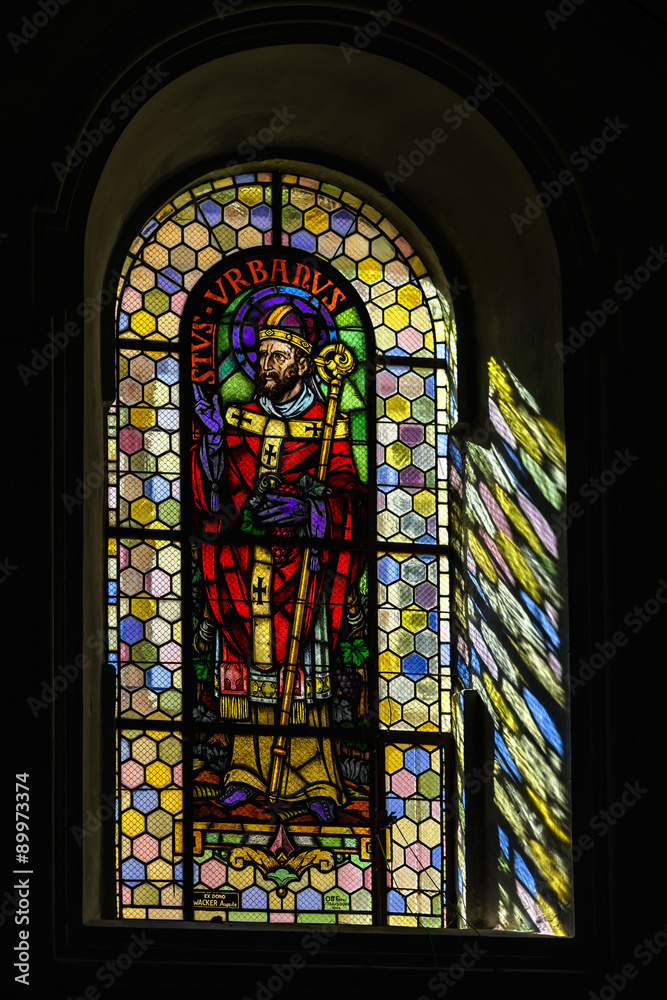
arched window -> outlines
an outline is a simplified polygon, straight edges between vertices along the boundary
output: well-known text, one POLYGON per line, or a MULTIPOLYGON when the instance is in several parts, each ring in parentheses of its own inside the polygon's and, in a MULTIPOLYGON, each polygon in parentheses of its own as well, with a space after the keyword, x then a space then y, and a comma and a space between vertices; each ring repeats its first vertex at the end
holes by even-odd
POLYGON ((228 170, 199 180, 160 208, 133 241, 123 267, 117 309, 118 392, 109 416, 109 657, 117 672, 118 795, 118 914, 122 917, 444 928, 457 920, 452 878, 454 808, 446 809, 456 765, 451 729, 448 441, 456 416, 456 349, 453 313, 445 278, 428 244, 400 232, 391 214, 331 181, 285 172, 232 173, 228 170))

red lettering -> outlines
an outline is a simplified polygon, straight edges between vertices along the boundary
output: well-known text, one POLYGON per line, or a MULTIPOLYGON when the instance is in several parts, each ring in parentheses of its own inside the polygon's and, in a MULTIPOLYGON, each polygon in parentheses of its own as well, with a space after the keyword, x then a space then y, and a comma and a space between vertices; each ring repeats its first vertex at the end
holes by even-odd
POLYGON ((215 324, 208 322, 201 322, 199 316, 195 316, 192 325, 191 354, 191 379, 195 382, 201 382, 208 381, 214 383, 215 379, 213 369, 212 352, 213 340, 215 332, 215 324), (197 352, 205 352, 205 357, 198 357, 197 352), (197 369, 203 367, 204 371, 198 373, 197 369))
POLYGON ((346 297, 342 290, 338 288, 334 288, 330 301, 328 301, 325 299, 322 300, 323 304, 330 310, 334 309, 338 299, 344 300, 346 297))
POLYGON ((193 355, 197 352, 207 347, 211 348, 211 340, 205 338, 193 329, 191 345, 192 345, 192 351, 193 355), (197 338, 197 341, 194 339, 197 338))
POLYGON ((222 296, 215 294, 211 289, 207 289, 205 293, 204 292, 204 297, 212 298, 224 304, 228 304, 228 297, 226 291, 223 286, 220 278, 218 278, 215 283, 221 291, 222 296))
POLYGON ((274 259, 271 276, 271 281, 274 281, 276 277, 276 271, 279 270, 281 274, 282 282, 286 284, 288 280, 286 270, 286 259, 274 259))
POLYGON ((268 280, 268 273, 264 268, 261 260, 254 260, 246 262, 250 271, 253 283, 254 284, 268 280))
POLYGON ((333 285, 333 281, 329 280, 324 285, 318 286, 318 280, 321 276, 321 273, 319 271, 315 271, 313 275, 313 279, 312 290, 313 295, 317 295, 326 289, 329 285, 333 285))
POLYGON ((307 284, 310 279, 310 269, 300 262, 297 265, 295 275, 294 284, 299 287, 299 281, 302 270, 306 273, 300 286, 308 291, 308 286, 307 284))
POLYGON ((228 271, 224 272, 224 277, 226 277, 232 286, 235 292, 239 292, 241 284, 247 287, 250 287, 249 282, 241 278, 241 271, 237 268, 233 268, 228 271), (233 274, 237 277, 232 277, 233 274))
POLYGON ((193 353, 200 350, 205 347, 211 347, 213 337, 215 330, 215 325, 208 323, 201 323, 195 322, 200 317, 195 317, 192 327, 192 349, 193 353), (198 331, 202 330, 208 333, 208 338, 198 331))

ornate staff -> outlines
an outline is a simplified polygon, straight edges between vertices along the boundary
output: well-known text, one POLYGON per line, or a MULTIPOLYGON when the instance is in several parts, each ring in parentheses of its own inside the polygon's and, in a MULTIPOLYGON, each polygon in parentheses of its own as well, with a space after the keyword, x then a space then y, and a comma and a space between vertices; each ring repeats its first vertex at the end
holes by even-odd
MULTIPOLYGON (((354 359, 350 350, 342 343, 326 345, 315 360, 322 377, 329 385, 329 391, 321 444, 317 479, 324 484, 326 479, 330 457, 339 396, 344 376, 349 374, 354 368, 354 359)), ((310 550, 306 549, 303 554, 285 675, 279 719, 279 727, 286 727, 289 721, 295 686, 297 665, 306 610, 306 600, 310 578, 310 550)), ((271 771, 268 792, 268 802, 275 803, 278 797, 288 739, 287 734, 283 731, 278 736, 272 750, 271 771)))

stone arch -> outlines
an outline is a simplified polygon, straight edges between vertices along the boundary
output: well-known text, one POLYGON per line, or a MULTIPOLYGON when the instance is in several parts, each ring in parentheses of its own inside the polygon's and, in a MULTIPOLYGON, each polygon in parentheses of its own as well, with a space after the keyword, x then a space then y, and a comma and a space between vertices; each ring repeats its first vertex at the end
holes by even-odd
MULTIPOLYGON (((559 254, 554 236, 543 211, 519 233, 511 219, 536 192, 529 171, 511 146, 484 115, 484 106, 459 129, 452 126, 453 109, 483 81, 470 79, 470 89, 458 93, 413 67, 367 52, 347 65, 337 45, 283 45, 247 51, 211 60, 172 79, 140 109, 118 137, 96 183, 87 222, 85 256, 85 298, 104 285, 124 239, 148 206, 157 207, 165 190, 179 187, 179 180, 236 158, 243 143, 266 127, 267 115, 293 114, 276 141, 262 151, 269 158, 252 162, 254 167, 278 168, 284 158, 309 163, 331 164, 332 175, 356 177, 355 186, 404 208, 408 233, 411 217, 429 238, 433 261, 443 260, 451 280, 457 282, 462 350, 461 419, 478 428, 485 424, 489 391, 488 364, 499 356, 559 430, 563 429, 562 368, 554 345, 561 337, 559 254), (437 130, 445 132, 438 155, 408 158, 437 130), (385 178, 406 162, 415 168, 398 185, 385 178), (413 100, 387 101, 387 93, 410 94, 413 100)), ((101 416, 104 399, 96 373, 107 364, 104 316, 96 313, 85 326, 86 414, 101 416)), ((85 450, 87 463, 99 459, 103 430, 94 420, 86 430, 85 450)), ((101 510, 90 504, 86 512, 86 536, 92 540, 101 526, 101 510)), ((88 633, 102 626, 93 596, 84 598, 88 633)), ((88 785, 94 788, 98 777, 91 772, 88 785)), ((95 683, 88 678, 89 694, 95 695, 95 683)), ((93 729, 94 707, 87 723, 93 729)))

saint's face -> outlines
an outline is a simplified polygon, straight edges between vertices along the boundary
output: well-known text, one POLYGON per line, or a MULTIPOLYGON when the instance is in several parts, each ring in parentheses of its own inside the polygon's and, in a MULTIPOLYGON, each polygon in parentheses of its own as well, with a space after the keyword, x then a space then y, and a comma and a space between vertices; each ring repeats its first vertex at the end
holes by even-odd
POLYGON ((278 403, 284 403, 295 397, 301 391, 302 377, 308 366, 306 358, 301 354, 297 357, 295 348, 284 341, 270 339, 261 341, 259 352, 259 371, 257 379, 257 392, 278 403))

